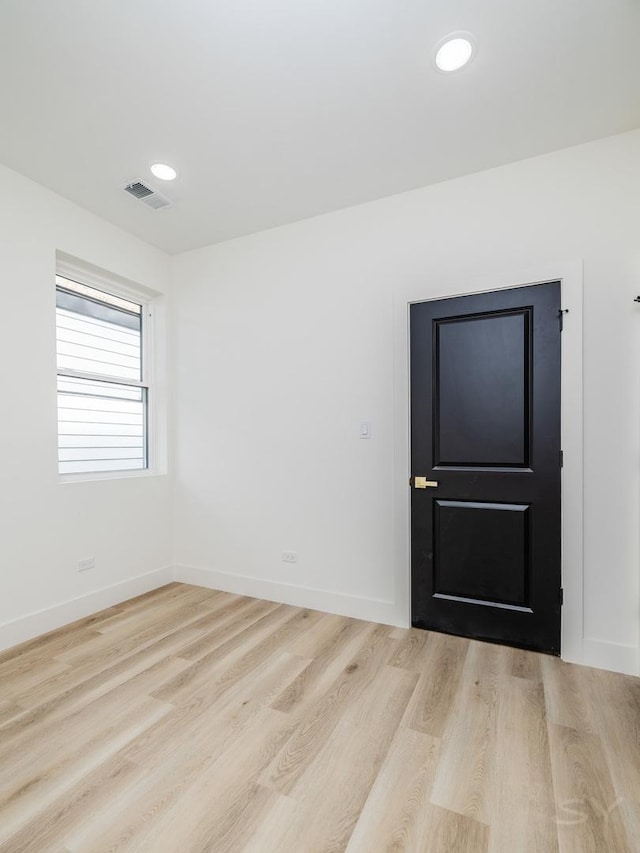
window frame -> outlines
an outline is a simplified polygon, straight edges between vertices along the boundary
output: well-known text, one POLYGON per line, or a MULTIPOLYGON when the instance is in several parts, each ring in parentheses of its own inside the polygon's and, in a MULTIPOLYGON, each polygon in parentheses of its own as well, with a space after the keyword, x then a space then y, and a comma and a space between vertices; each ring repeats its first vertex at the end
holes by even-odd
MULTIPOLYGON (((57 292, 59 288, 64 290, 64 285, 58 283, 58 278, 89 287, 109 295, 135 303, 141 307, 141 380, 136 380, 95 373, 58 368, 56 355, 56 411, 57 407, 57 377, 74 378, 104 382, 114 385, 126 385, 146 390, 146 408, 144 444, 146 455, 146 467, 137 469, 61 473, 59 469, 59 458, 56 462, 58 480, 62 483, 147 477, 157 475, 156 430, 156 401, 154 367, 154 297, 114 275, 90 270, 58 259, 56 264, 54 286, 54 306, 57 300, 57 292)), ((59 433, 56 425, 56 445, 59 450, 59 433)))

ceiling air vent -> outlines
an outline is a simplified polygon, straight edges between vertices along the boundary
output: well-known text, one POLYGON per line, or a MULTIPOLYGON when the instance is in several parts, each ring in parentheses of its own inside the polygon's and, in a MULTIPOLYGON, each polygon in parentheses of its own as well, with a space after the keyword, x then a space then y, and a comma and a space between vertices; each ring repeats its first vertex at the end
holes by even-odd
POLYGON ((173 206, 173 202, 156 190, 139 180, 134 180, 124 184, 124 191, 154 210, 164 209, 173 206))

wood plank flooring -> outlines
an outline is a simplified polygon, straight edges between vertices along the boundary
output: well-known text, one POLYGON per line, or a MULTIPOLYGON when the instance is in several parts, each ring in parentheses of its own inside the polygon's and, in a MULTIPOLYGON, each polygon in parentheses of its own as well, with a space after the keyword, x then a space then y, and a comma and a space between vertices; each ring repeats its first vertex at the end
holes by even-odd
POLYGON ((400 629, 180 584, 172 584, 0 654, 0 851, 8 853, 102 853, 125 850, 153 853, 402 853, 638 853, 640 849, 640 679, 565 664, 554 658, 434 633, 400 629))

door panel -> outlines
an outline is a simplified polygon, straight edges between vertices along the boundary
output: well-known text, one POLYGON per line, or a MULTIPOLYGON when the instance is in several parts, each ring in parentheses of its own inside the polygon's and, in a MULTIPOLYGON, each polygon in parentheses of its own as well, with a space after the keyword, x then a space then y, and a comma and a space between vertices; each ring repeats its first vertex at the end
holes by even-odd
POLYGON ((528 607, 528 546, 529 506, 523 505, 436 500, 434 502, 434 594, 473 600, 481 599, 519 607, 528 607))
POLYGON ((560 282, 411 305, 412 579, 412 621, 414 625, 556 653, 560 651, 560 282), (426 480, 427 488, 415 488, 426 480))
POLYGON ((528 381, 529 355, 529 310, 516 313, 506 312, 436 321, 434 349, 435 389, 435 461, 437 466, 528 466, 530 385, 528 381))

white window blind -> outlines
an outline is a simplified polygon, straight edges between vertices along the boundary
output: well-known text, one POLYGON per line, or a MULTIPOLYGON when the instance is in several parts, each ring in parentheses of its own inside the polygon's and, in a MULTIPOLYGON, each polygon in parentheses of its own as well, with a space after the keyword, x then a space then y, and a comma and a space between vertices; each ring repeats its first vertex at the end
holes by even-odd
POLYGON ((58 396, 58 439, 59 472, 63 474, 77 474, 144 469, 148 467, 147 417, 148 387, 144 380, 143 343, 143 316, 142 305, 72 281, 61 276, 56 276, 56 293, 58 396))

